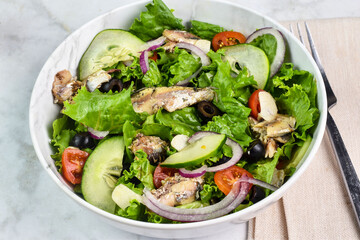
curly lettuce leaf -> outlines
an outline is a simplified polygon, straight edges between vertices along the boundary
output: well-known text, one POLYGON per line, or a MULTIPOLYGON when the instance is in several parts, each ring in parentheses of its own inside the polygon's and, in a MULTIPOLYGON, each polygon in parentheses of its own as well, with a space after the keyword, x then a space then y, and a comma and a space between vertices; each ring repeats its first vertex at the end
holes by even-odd
MULTIPOLYGON (((142 79, 144 76, 144 75, 141 69, 139 59, 138 57, 133 56, 133 61, 131 65, 130 66, 126 66, 123 62, 119 62, 116 66, 115 68, 120 70, 120 71, 113 73, 113 76, 122 81, 123 83, 136 80, 142 79)), ((110 69, 114 68, 115 67, 111 67, 110 69)))
POLYGON ((191 54, 184 50, 180 50, 180 52, 176 47, 175 52, 175 53, 179 53, 179 54, 176 60, 176 63, 170 66, 169 71, 174 76, 169 79, 168 86, 172 86, 179 82, 184 80, 189 77, 198 70, 201 66, 200 59, 195 57, 191 54))
POLYGON ((153 3, 146 4, 147 11, 141 13, 139 19, 135 19, 133 23, 130 28, 130 32, 131 32, 144 41, 148 41, 152 39, 156 38, 162 35, 162 32, 166 29, 175 29, 184 30, 184 26, 182 24, 182 20, 175 17, 170 9, 160 0, 153 0, 153 3))
POLYGON ((210 86, 214 87, 217 97, 213 102, 221 111, 226 113, 221 116, 216 116, 203 127, 203 130, 223 133, 237 141, 242 146, 248 146, 252 140, 249 133, 249 125, 247 119, 251 110, 244 105, 247 103, 248 96, 250 95, 250 87, 256 83, 251 75, 250 77, 245 67, 236 77, 231 77, 231 68, 229 63, 222 60, 223 52, 220 51, 216 52, 210 51, 208 54, 216 66, 217 70, 216 73, 212 79, 210 86))
POLYGON ((129 171, 125 170, 124 169, 123 176, 127 179, 131 179, 134 177, 141 181, 142 184, 146 187, 150 189, 154 189, 153 178, 153 173, 155 169, 155 167, 151 165, 148 159, 147 160, 147 155, 144 151, 140 150, 135 153, 135 157, 133 162, 131 163, 129 171))
MULTIPOLYGON (((56 149, 56 153, 50 156, 55 160, 55 164, 60 172, 61 172, 62 166, 61 160, 63 151, 69 146, 70 141, 75 135, 78 131, 76 131, 76 127, 74 123, 68 116, 64 115, 61 115, 63 116, 59 118, 54 120, 52 125, 53 129, 52 137, 51 142, 52 146, 56 149)), ((82 128, 78 127, 80 131, 82 128)))
POLYGON ((289 88, 287 92, 281 95, 277 100, 277 104, 280 112, 284 112, 296 118, 296 127, 299 131, 301 135, 303 133, 314 125, 319 116, 319 110, 315 107, 310 107, 310 101, 306 93, 300 85, 295 84, 290 88, 289 88))
POLYGON ((130 202, 130 206, 129 206, 125 209, 117 208, 117 210, 115 212, 116 215, 131 219, 136 220, 144 220, 145 216, 144 215, 146 206, 140 203, 136 200, 135 199, 130 202))
POLYGON ((132 122, 140 122, 141 120, 140 115, 136 113, 133 108, 130 96, 132 87, 132 85, 126 90, 124 90, 119 93, 114 94, 110 91, 109 93, 101 93, 98 89, 93 92, 88 92, 85 87, 81 88, 73 99, 72 103, 65 101, 62 113, 83 124, 99 131, 109 131, 112 133, 122 133, 124 123, 128 120, 132 122))
POLYGON ((203 39, 206 39, 211 41, 215 35, 221 32, 224 32, 225 30, 224 28, 217 25, 199 21, 195 20, 191 20, 191 27, 189 31, 194 34, 203 39))
POLYGON ((204 190, 200 191, 200 196, 201 202, 205 205, 210 204, 212 199, 216 201, 225 197, 225 195, 218 187, 215 183, 214 178, 215 173, 207 172, 206 174, 205 172, 203 189, 204 190))

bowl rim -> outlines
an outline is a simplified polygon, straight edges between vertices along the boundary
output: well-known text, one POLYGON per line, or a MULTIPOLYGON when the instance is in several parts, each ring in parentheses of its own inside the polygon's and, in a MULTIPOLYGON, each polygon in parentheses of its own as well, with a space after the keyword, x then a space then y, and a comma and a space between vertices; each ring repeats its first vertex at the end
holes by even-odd
MULTIPOLYGON (((262 209, 263 210, 266 205, 270 205, 283 195, 286 190, 298 179, 307 168, 318 150, 324 134, 327 116, 327 102, 325 88, 321 73, 311 55, 299 40, 286 29, 283 25, 269 17, 255 10, 227 0, 208 0, 210 1, 231 6, 242 9, 263 18, 277 27, 281 32, 285 32, 288 38, 295 42, 300 47, 314 67, 316 79, 318 83, 318 93, 323 91, 322 97, 323 107, 322 112, 319 107, 320 115, 317 128, 318 134, 318 138, 311 141, 315 141, 307 157, 303 162, 301 166, 288 181, 283 184, 279 189, 261 201, 238 212, 230 214, 220 217, 204 221, 178 224, 162 224, 139 221, 126 218, 107 212, 96 207, 87 202, 72 191, 61 182, 59 178, 53 173, 41 152, 37 138, 35 136, 35 131, 34 124, 35 120, 31 111, 31 107, 35 101, 34 96, 35 86, 40 80, 40 73, 38 76, 34 85, 31 96, 29 112, 29 125, 32 142, 37 156, 42 166, 59 187, 71 198, 82 206, 87 208, 93 212, 113 221, 132 226, 161 230, 176 230, 189 229, 216 224, 219 222, 228 222, 232 220, 236 220, 241 215, 245 215, 250 212, 262 209)), ((41 73, 46 66, 49 59, 62 45, 66 41, 78 32, 107 15, 117 11, 121 9, 136 5, 144 6, 152 0, 141 0, 135 2, 129 3, 102 14, 85 23, 74 31, 65 39, 59 45, 52 53, 44 64, 40 72, 41 73)), ((316 97, 319 99, 319 95, 316 97)))

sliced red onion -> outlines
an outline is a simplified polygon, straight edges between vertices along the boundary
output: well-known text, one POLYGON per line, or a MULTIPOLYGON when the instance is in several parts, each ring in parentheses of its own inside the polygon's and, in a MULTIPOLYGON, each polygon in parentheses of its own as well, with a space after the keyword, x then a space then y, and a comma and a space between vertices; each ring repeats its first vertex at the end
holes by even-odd
POLYGON ((108 135, 109 133, 109 131, 98 131, 90 127, 88 127, 88 131, 91 136, 95 139, 102 139, 108 135))
POLYGON ((242 182, 246 182, 252 184, 268 189, 272 191, 275 191, 279 188, 275 186, 267 183, 263 181, 253 178, 243 178, 238 181, 242 182))
MULTIPOLYGON (((239 144, 235 141, 229 138, 228 137, 225 143, 225 144, 232 148, 232 155, 233 155, 231 159, 225 163, 217 166, 211 167, 207 167, 206 171, 209 172, 215 172, 223 170, 232 166, 236 164, 240 159, 243 153, 243 150, 239 144)), ((188 143, 192 143, 206 136, 212 135, 215 134, 219 134, 219 133, 208 131, 199 131, 201 132, 197 132, 190 137, 188 141, 188 143)))
POLYGON ((165 37, 160 37, 160 38, 147 42, 147 44, 149 47, 149 48, 141 52, 140 59, 140 66, 143 73, 144 75, 149 69, 149 61, 148 59, 149 55, 149 51, 151 51, 155 50, 161 46, 165 43, 165 37))
POLYGON ((172 220, 185 222, 189 222, 202 221, 222 216, 229 213, 234 209, 244 200, 248 193, 250 189, 250 184, 246 183, 241 183, 238 181, 234 183, 234 184, 232 189, 228 195, 221 201, 213 205, 201 208, 193 209, 184 209, 172 207, 166 205, 160 202, 151 194, 149 190, 145 189, 143 197, 143 203, 151 210, 159 215, 172 220))
POLYGON ((152 40, 151 40, 146 43, 149 48, 146 50, 151 51, 156 49, 148 50, 151 48, 156 45, 160 45, 160 46, 164 44, 166 39, 166 37, 162 36, 156 39, 152 40))
POLYGON ((143 73, 143 74, 147 74, 146 73, 149 69, 149 65, 148 58, 149 52, 146 50, 142 52, 140 56, 140 66, 143 73))
POLYGON ((250 43, 251 42, 258 37, 267 34, 273 35, 275 38, 277 42, 277 47, 275 56, 272 63, 271 62, 270 71, 270 77, 274 76, 278 71, 282 65, 284 61, 286 48, 284 37, 280 31, 274 28, 270 27, 265 27, 267 28, 262 28, 258 30, 253 33, 247 38, 246 43, 250 43))
POLYGON ((189 83, 191 79, 195 78, 200 72, 202 69, 202 67, 200 67, 197 71, 187 78, 186 79, 181 81, 176 84, 178 86, 185 86, 189 83))
POLYGON ((205 174, 207 170, 206 171, 207 167, 206 165, 203 166, 197 169, 192 171, 188 170, 184 169, 186 168, 181 168, 179 169, 179 173, 182 177, 191 178, 199 177, 205 174))
POLYGON ((210 59, 206 54, 206 53, 196 46, 192 44, 183 42, 180 42, 175 45, 179 48, 181 48, 186 49, 190 51, 194 54, 200 57, 202 65, 205 66, 207 66, 211 64, 210 59))

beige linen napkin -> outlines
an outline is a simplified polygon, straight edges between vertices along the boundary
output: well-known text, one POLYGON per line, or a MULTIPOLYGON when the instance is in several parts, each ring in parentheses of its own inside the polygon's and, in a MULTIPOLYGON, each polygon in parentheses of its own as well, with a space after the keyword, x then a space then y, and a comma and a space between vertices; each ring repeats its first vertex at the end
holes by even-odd
MULTIPOLYGON (((284 239, 296 240, 301 239, 360 239, 360 230, 355 218, 339 167, 332 150, 327 134, 325 134, 321 146, 309 167, 296 183, 288 190, 281 200, 262 212, 249 222, 248 240, 284 239)), ((330 111, 338 127, 359 177, 360 175, 360 88, 360 18, 349 18, 345 19, 338 19, 307 21, 311 30, 315 43, 330 83, 338 100, 337 105, 330 111)), ((285 22, 284 26, 288 27, 290 22, 285 22)), ((294 28, 297 22, 292 22, 294 28)), ((304 29, 302 34, 306 37, 304 29)))

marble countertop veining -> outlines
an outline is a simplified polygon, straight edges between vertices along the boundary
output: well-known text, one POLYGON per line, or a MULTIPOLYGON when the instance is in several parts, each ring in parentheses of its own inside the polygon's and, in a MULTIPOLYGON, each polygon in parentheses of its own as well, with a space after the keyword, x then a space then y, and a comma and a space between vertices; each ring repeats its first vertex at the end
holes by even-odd
MULTIPOLYGON (((0 0, 0 80, 1 85, 0 92, 0 148, 1 152, 0 163, 0 239, 147 239, 151 239, 119 230, 96 218, 97 217, 78 205, 61 191, 42 168, 32 146, 28 125, 28 110, 32 88, 38 74, 49 55, 71 32, 93 18, 112 9, 133 1, 129 0, 107 0, 105 5, 104 1, 67 0, 0 0)), ((233 1, 256 10, 269 16, 279 21, 286 20, 349 17, 360 17, 360 2, 355 0, 279 0, 275 1, 263 0, 254 1, 238 0, 233 1)), ((221 238, 232 239, 245 239, 243 226, 231 233, 222 234, 221 238)), ((221 236, 212 236, 205 239, 220 239, 221 236)))

